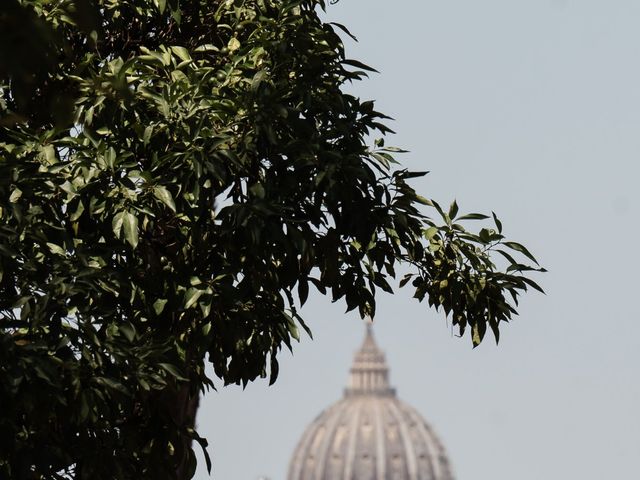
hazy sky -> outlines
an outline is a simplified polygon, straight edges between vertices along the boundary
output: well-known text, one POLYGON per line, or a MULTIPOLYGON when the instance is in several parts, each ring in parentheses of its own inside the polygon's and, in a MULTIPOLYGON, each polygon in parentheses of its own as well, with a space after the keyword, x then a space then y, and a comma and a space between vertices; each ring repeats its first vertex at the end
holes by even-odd
MULTIPOLYGON (((377 68, 381 73, 354 88, 360 97, 377 100, 377 108, 397 119, 392 126, 398 133, 387 141, 412 151, 401 158, 409 168, 432 171, 415 185, 422 194, 447 204, 456 197, 463 211, 497 211, 507 235, 528 245, 550 272, 538 278, 548 294, 530 293, 521 303, 519 318, 503 328, 500 346, 489 340, 473 351, 469 340, 454 337, 443 316, 412 300, 408 291, 380 297, 375 332, 391 366, 391 379, 401 398, 416 407, 442 437, 458 480, 637 479, 640 454, 640 319, 638 313, 640 174, 640 3, 636 0, 434 0, 408 1, 344 0, 328 9, 328 18, 346 24, 361 42, 348 44, 348 54, 377 68)), ((279 382, 270 388, 264 380, 243 390, 231 386, 205 396, 198 421, 201 432, 211 440, 215 480, 255 480, 261 475, 284 480, 291 453, 304 428, 323 409, 341 397, 353 353, 362 340, 363 328, 356 315, 344 315, 344 306, 316 296, 302 310, 314 332, 314 341, 304 337, 292 355, 282 352, 279 382)), ((197 479, 208 478, 203 467, 197 479)))

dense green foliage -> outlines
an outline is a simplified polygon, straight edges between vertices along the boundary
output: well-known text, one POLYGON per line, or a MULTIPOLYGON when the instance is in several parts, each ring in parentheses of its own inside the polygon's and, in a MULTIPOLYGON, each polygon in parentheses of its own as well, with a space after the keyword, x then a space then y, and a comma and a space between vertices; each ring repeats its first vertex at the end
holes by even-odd
POLYGON ((313 288, 363 315, 375 315, 375 292, 388 290, 398 264, 412 268, 400 283, 413 287, 417 298, 445 311, 462 335, 469 328, 474 345, 481 342, 488 327, 498 339, 500 323, 511 319, 519 292, 536 285, 523 273, 532 269, 510 256, 519 253, 536 262, 522 245, 505 241, 499 220, 473 234, 459 222, 488 218, 477 214, 459 217, 456 202, 446 211, 415 192, 407 181, 422 174, 401 169, 381 140, 369 148, 367 137, 389 131, 372 103, 343 92, 344 83, 361 79, 369 68, 346 57, 339 34, 349 34, 341 25, 322 23, 316 9, 325 7, 323 0, 2 0, 0 20, 0 478, 190 478, 195 466, 190 438, 202 441, 193 430, 194 399, 210 382, 203 369, 207 360, 224 383, 244 383, 269 374, 273 382, 278 372, 277 353, 307 328, 298 312, 313 288), (506 270, 499 270, 489 254, 501 252, 506 270), (422 208, 432 209, 438 220, 426 217, 422 208))

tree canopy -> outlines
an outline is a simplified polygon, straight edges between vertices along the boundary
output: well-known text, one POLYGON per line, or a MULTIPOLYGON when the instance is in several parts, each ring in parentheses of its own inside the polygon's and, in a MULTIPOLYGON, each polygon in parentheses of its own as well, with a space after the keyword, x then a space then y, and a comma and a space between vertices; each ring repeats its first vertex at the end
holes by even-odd
POLYGON ((206 445, 193 428, 194 398, 214 382, 204 374, 207 361, 222 382, 244 384, 259 377, 278 376, 277 353, 307 330, 300 311, 312 288, 364 316, 375 316, 376 292, 389 292, 399 266, 410 271, 399 280, 417 299, 445 312, 454 326, 478 345, 489 328, 498 341, 500 325, 516 314, 518 295, 529 287, 540 289, 526 272, 541 270, 525 246, 506 240, 496 215, 459 214, 456 202, 446 209, 414 191, 409 181, 425 173, 404 170, 381 138, 369 145, 369 138, 391 132, 372 102, 345 92, 344 84, 362 79, 372 69, 346 55, 341 37, 350 34, 344 26, 321 20, 322 0, 3 0, 0 10, 0 404, 0 476, 10 478, 190 478, 196 469, 191 439, 206 445), (467 230, 464 222, 488 220, 477 232, 467 230))

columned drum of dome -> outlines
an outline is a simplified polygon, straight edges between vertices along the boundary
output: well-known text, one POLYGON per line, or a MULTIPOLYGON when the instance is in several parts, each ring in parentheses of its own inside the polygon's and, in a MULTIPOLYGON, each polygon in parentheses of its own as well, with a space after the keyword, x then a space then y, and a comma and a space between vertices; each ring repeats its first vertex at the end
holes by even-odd
POLYGON ((322 412, 304 432, 295 450, 289 467, 288 480, 454 480, 444 448, 430 427, 416 410, 398 399, 394 390, 389 383, 389 371, 384 354, 376 344, 369 324, 364 342, 356 354, 350 373, 349 384, 342 399, 322 412))

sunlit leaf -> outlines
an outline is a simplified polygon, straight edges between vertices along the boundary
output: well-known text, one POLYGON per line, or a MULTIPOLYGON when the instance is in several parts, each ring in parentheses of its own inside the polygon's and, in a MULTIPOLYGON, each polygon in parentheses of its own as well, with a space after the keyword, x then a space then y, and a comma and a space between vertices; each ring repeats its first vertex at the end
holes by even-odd
POLYGON ((125 238, 130 245, 135 249, 138 244, 139 238, 138 225, 138 221, 137 217, 133 214, 129 212, 123 212, 122 221, 122 225, 125 238))
POLYGON ((155 185, 153 189, 154 196, 171 209, 175 212, 176 210, 176 206, 173 198, 171 194, 166 187, 159 185, 155 185))

